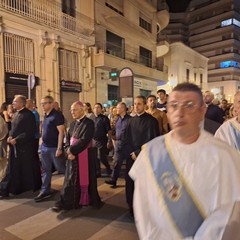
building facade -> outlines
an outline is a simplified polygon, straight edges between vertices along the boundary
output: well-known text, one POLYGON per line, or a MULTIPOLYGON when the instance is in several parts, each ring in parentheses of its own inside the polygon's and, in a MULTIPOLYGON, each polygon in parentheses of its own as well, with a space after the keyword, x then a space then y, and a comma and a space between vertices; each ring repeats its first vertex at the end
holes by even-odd
POLYGON ((168 67, 168 84, 158 87, 165 89, 167 93, 171 92, 172 88, 179 83, 185 82, 189 82, 194 83, 203 89, 203 91, 208 89, 207 81, 208 67, 208 59, 201 54, 197 52, 181 42, 177 42, 170 44, 170 48, 168 53, 164 57, 164 62, 168 67))
POLYGON ((189 45, 193 49, 205 56, 209 58, 208 67, 208 87, 215 95, 218 99, 225 98, 232 102, 235 91, 240 90, 240 53, 239 49, 240 39, 240 2, 237 0, 192 0, 184 13, 178 13, 170 14, 170 22, 168 27, 160 34, 159 39, 168 38, 169 42, 181 41, 189 45))
POLYGON ((167 26, 169 19, 168 11, 165 4, 157 0, 150 1, 146 0, 52 0, 0 0, 0 94, 1 102, 11 102, 15 94, 22 94, 35 100, 38 107, 41 98, 46 95, 51 95, 58 101, 67 120, 72 121, 69 110, 72 102, 78 100, 92 103, 99 102, 111 105, 122 99, 127 101, 137 95, 146 95, 156 91, 157 81, 167 81, 167 74, 163 70, 163 65, 158 63, 156 55, 157 41, 156 34, 167 26), (132 72, 132 77, 123 84, 119 84, 121 79, 128 79, 125 77, 112 79, 109 74, 114 70, 119 74, 123 68, 132 72), (125 86, 132 86, 132 92, 131 96, 124 94, 129 88, 125 86))
POLYGON ((31 1, 29 0, 0 0, 0 8, 1 12, 0 23, 0 94, 2 102, 6 101, 10 103, 16 94, 22 94, 36 100, 38 106, 42 96, 51 94, 60 104, 67 119, 71 119, 69 109, 72 102, 85 97, 85 91, 87 88, 84 78, 85 70, 88 63, 89 50, 89 46, 93 46, 95 42, 94 29, 94 0, 85 1, 65 0, 52 1, 42 0, 31 1), (28 77, 31 84, 31 91, 29 91, 28 84, 28 77), (29 79, 29 74, 34 77, 29 79))
MULTIPOLYGON (((97 90, 96 95, 97 101, 110 105, 115 103, 119 100, 123 100, 130 104, 134 96, 141 95, 148 95, 156 92, 157 81, 167 82, 167 74, 164 70, 163 65, 158 63, 156 54, 157 44, 157 32, 166 27, 169 20, 169 16, 167 6, 164 1, 130 0, 95 0, 95 18, 96 24, 95 28, 96 34, 96 44, 93 55, 93 65, 95 69, 95 82, 97 90), (108 76, 114 71, 118 74, 125 68, 129 69, 132 73, 133 77, 127 81, 121 85, 122 77, 112 78, 108 76), (132 82, 132 86, 127 83, 132 82), (128 90, 133 87, 133 91, 128 90)), ((166 53, 162 52, 159 54, 163 55, 166 53)), ((165 43, 160 44, 165 46, 165 43)))

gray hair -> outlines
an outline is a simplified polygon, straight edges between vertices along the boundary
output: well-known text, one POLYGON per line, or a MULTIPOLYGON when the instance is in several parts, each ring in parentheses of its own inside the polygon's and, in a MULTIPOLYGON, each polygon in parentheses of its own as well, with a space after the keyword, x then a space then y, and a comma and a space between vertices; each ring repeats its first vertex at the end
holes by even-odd
POLYGON ((26 100, 27 100, 25 96, 21 95, 15 95, 16 100, 17 99, 20 99, 24 107, 25 105, 26 107, 26 100))

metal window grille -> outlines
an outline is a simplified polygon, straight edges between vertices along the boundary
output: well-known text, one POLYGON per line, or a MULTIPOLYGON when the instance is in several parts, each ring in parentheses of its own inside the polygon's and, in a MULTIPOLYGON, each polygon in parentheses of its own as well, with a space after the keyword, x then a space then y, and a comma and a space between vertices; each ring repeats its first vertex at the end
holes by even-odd
POLYGON ((27 74, 34 73, 34 50, 33 41, 30 39, 20 36, 8 33, 4 33, 4 53, 5 71, 8 72, 23 74, 27 74))

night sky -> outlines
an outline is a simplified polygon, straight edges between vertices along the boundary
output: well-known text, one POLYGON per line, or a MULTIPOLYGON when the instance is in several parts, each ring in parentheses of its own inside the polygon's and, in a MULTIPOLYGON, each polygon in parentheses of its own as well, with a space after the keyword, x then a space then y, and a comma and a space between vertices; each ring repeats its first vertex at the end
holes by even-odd
POLYGON ((186 9, 188 5, 191 1, 192 0, 166 0, 167 3, 169 7, 169 11, 174 13, 175 12, 185 12, 186 9))

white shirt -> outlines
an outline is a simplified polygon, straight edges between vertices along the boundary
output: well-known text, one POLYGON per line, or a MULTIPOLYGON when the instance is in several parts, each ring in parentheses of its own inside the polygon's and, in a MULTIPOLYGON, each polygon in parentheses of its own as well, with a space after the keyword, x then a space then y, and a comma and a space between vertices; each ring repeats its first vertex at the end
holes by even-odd
POLYGON ((219 127, 214 136, 226 142, 231 146, 235 148, 239 151, 240 151, 240 124, 237 120, 237 117, 235 117, 225 122, 219 127), (233 131, 233 126, 234 126, 236 133, 236 135, 233 131))
MULTIPOLYGON (((170 138, 171 148, 172 153, 187 184, 207 215, 207 218, 199 228, 194 237, 185 238, 185 240, 220 240, 231 213, 232 208, 235 201, 240 199, 240 161, 238 152, 228 146, 221 141, 215 138, 202 129, 200 136, 197 141, 191 144, 183 144, 176 141, 172 138, 172 132, 165 135, 170 138)), ((180 238, 166 214, 167 208, 163 197, 154 177, 148 158, 153 156, 160 156, 162 147, 159 140, 164 136, 154 139, 146 144, 145 148, 141 152, 130 171, 129 174, 135 182, 134 201, 134 213, 137 229, 141 240, 180 240, 180 238)))

